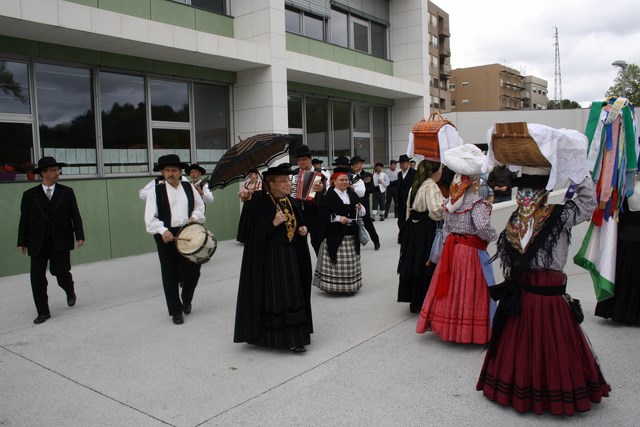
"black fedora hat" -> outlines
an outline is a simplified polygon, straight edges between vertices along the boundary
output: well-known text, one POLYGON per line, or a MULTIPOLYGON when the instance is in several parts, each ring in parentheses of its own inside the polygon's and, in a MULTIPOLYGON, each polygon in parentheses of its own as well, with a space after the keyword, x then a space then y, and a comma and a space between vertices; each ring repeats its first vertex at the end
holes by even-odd
POLYGON ((296 158, 307 157, 311 158, 311 153, 308 146, 306 145, 302 145, 298 147, 297 147, 294 152, 294 157, 296 158))
POLYGON ((267 171, 266 171, 262 173, 263 177, 271 176, 284 175, 290 175, 293 173, 291 169, 291 165, 288 163, 281 163, 281 164, 268 168, 267 171))
POLYGON ((188 164, 181 161, 178 155, 174 154, 167 154, 169 155, 160 156, 156 164, 153 169, 154 173, 160 171, 168 166, 175 166, 181 169, 186 169, 188 166, 188 164))
POLYGON ((190 173, 191 170, 198 170, 201 174, 205 174, 206 172, 206 170, 198 164, 196 163, 192 163, 185 171, 186 173, 190 173))
POLYGON ((318 158, 313 158, 311 162, 313 164, 323 164, 323 160, 322 160, 318 158))
POLYGON ((409 155, 404 154, 399 157, 399 161, 400 163, 404 162, 408 162, 412 159, 411 158, 407 156, 409 155))
POLYGON ((350 165, 350 161, 348 157, 344 156, 337 156, 339 157, 335 158, 333 164, 332 162, 332 166, 349 165, 350 165))
POLYGON ((46 156, 39 159, 37 169, 36 167, 33 171, 34 174, 38 174, 44 170, 45 170, 50 167, 56 166, 58 167, 62 167, 67 166, 65 163, 57 162, 54 157, 46 156))
POLYGON ((357 155, 353 157, 352 156, 350 163, 352 165, 358 162, 360 162, 364 163, 365 161, 365 159, 364 159, 358 155, 357 155))

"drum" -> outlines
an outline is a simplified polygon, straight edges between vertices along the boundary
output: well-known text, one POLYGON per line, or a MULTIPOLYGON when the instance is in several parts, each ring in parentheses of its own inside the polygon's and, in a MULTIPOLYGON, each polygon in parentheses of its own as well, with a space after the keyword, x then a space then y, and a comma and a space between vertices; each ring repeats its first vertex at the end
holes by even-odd
POLYGON ((194 263, 201 264, 208 262, 216 251, 217 247, 217 242, 213 234, 201 224, 193 223, 183 227, 179 232, 175 242, 177 251, 183 256, 194 263))

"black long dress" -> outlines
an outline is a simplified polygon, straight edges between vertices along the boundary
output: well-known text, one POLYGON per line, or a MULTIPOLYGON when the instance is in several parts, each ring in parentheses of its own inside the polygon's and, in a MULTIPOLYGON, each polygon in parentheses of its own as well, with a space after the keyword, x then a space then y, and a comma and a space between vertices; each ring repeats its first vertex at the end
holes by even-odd
POLYGON ((640 212, 630 212, 626 199, 623 206, 624 210, 619 217, 616 264, 614 297, 598 302, 595 311, 595 315, 600 317, 609 318, 616 322, 632 325, 640 325, 640 270, 640 222, 640 212))
MULTIPOLYGON (((245 204, 246 216, 246 235, 241 270, 236 311, 234 342, 244 342, 272 348, 285 349, 310 344, 310 335, 313 331, 310 302, 311 284, 311 262, 306 237, 301 237, 296 232, 291 243, 287 236, 287 229, 285 223, 275 227, 272 223, 276 210, 274 203, 268 194, 262 191, 254 193, 252 199, 245 204)), ((293 210, 298 228, 302 225, 301 216, 292 199, 288 196, 289 205, 293 210)))

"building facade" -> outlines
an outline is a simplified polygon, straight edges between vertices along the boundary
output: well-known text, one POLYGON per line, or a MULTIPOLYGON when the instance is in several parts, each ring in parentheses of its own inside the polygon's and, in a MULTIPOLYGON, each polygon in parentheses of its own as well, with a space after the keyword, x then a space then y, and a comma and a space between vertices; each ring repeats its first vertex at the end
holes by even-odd
POLYGON ((429 70, 430 77, 429 86, 429 104, 432 110, 440 112, 450 111, 451 105, 451 96, 449 90, 449 81, 451 74, 451 69, 450 60, 451 56, 449 24, 449 15, 443 10, 429 0, 428 4, 429 20, 428 26, 429 40, 429 59, 430 63, 429 70))
MULTIPOLYGON (((310 146, 315 156, 327 161, 340 154, 363 156, 369 166, 406 152, 407 135, 414 123, 429 114, 430 52, 428 27, 432 20, 427 2, 375 0, 263 0, 241 1, 216 0, 3 0, 0 4, 0 165, 3 169, 0 185, 2 223, 4 256, 0 262, 0 276, 28 271, 28 260, 18 255, 14 246, 22 191, 35 184, 27 181, 26 165, 47 154, 69 165, 63 169, 63 181, 75 189, 86 225, 87 245, 73 254, 75 264, 154 251, 153 240, 145 232, 142 219, 144 207, 136 192, 153 177, 152 166, 161 154, 176 153, 185 161, 200 163, 210 172, 222 154, 240 138, 263 132, 291 133, 310 146)), ((234 239, 240 207, 237 198, 237 185, 213 192, 217 200, 207 208, 207 225, 220 240, 234 239)))
POLYGON ((452 99, 451 111, 490 111, 536 109, 546 109, 547 103, 547 81, 533 76, 524 76, 516 69, 500 64, 489 64, 480 66, 456 69, 452 71, 449 87, 452 99))

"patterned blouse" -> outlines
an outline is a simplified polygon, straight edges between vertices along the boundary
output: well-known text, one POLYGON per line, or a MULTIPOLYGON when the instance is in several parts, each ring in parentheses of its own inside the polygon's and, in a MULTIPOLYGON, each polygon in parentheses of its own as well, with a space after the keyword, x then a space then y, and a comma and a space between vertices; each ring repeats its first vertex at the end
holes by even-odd
POLYGON ((464 200, 461 207, 456 211, 451 213, 445 208, 445 221, 443 229, 444 237, 451 233, 470 235, 475 235, 487 242, 490 242, 497 239, 498 233, 491 225, 490 221, 492 206, 478 195, 478 194, 468 190, 464 196, 464 200))

